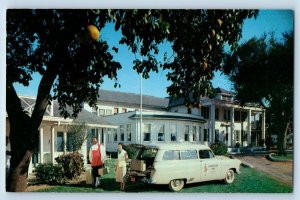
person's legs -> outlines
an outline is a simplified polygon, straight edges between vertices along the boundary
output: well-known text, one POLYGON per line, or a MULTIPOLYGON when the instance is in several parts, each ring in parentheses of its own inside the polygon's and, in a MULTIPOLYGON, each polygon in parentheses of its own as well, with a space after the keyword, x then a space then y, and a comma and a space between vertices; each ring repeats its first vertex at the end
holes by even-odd
POLYGON ((92 175, 91 173, 92 177, 92 186, 94 190, 97 186, 97 181, 98 171, 97 167, 92 167, 92 175))

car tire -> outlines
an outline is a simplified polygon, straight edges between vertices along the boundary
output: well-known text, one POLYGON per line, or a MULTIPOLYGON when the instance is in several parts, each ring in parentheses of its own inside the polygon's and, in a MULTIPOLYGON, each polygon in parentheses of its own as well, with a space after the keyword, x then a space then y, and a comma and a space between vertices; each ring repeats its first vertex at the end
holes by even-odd
POLYGON ((169 189, 172 191, 177 192, 181 190, 182 190, 183 186, 184 188, 185 183, 183 179, 177 179, 170 181, 169 185, 169 189))
POLYGON ((226 184, 230 184, 233 183, 234 179, 235 179, 235 175, 233 170, 231 169, 230 169, 226 172, 224 181, 226 184))

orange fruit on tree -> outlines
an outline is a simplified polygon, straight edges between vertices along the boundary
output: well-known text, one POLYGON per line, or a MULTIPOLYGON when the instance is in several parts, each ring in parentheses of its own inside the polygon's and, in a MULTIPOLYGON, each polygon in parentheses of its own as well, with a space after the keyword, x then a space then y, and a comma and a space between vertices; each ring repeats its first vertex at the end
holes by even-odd
POLYGON ((222 25, 223 21, 221 19, 217 19, 217 21, 220 27, 222 25))
POLYGON ((206 70, 208 66, 207 62, 203 62, 202 66, 204 70, 206 70))
POLYGON ((89 25, 87 28, 90 38, 91 38, 95 41, 98 41, 100 37, 100 33, 97 27, 93 25, 89 25))
POLYGON ((213 29, 211 29, 211 36, 214 37, 215 35, 215 30, 213 29))

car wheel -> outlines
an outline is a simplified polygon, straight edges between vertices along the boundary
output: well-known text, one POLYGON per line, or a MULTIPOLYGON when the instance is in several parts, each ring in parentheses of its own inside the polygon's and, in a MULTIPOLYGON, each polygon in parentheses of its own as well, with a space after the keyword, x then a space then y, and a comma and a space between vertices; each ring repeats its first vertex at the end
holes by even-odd
POLYGON ((172 191, 178 192, 179 191, 184 187, 185 183, 183 179, 178 179, 170 181, 169 185, 169 189, 172 191))
POLYGON ((232 169, 230 169, 226 172, 224 182, 227 184, 231 184, 234 180, 235 177, 234 172, 232 169))

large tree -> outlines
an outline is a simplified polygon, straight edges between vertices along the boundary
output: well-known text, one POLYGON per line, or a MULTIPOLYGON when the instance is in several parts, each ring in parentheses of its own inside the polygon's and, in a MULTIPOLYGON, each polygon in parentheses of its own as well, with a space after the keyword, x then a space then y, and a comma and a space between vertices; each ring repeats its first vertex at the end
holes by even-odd
MULTIPOLYGON (((102 39, 95 41, 87 35, 87 25, 95 25, 100 31, 107 23, 114 23, 115 30, 122 33, 120 44, 127 45, 132 53, 139 53, 146 59, 134 61, 133 68, 147 79, 150 71, 158 71, 158 67, 169 70, 167 78, 173 82, 168 88, 168 92, 171 96, 180 97, 186 97, 192 91, 195 102, 200 101, 200 95, 207 95, 212 91, 211 80, 213 76, 213 71, 220 68, 224 44, 227 43, 234 48, 241 35, 241 31, 243 20, 248 17, 256 16, 259 11, 247 10, 7 10, 7 85, 7 112, 10 124, 10 138, 12 151, 11 166, 7 191, 25 191, 28 169, 33 149, 37 145, 38 132, 45 110, 51 100, 55 99, 59 102, 61 112, 64 117, 74 116, 81 111, 81 102, 87 102, 94 107, 98 96, 98 90, 105 76, 117 81, 117 70, 121 68, 120 64, 114 60, 112 52, 118 52, 118 47, 109 46, 107 42, 102 39), (35 106, 31 116, 24 112, 13 84, 18 83, 28 86, 33 73, 39 73, 42 77, 38 89, 35 106), (164 42, 169 42, 173 50, 172 59, 167 59, 163 62, 159 62, 156 57, 159 51, 158 45, 164 42), (73 107, 73 113, 66 112, 68 106, 73 107)), ((186 98, 186 103, 190 99, 186 98)))
POLYGON ((269 127, 268 134, 273 134, 278 135, 278 147, 280 155, 285 155, 287 131, 291 130, 291 125, 293 116, 293 91, 294 50, 294 37, 293 33, 285 33, 281 41, 276 40, 272 33, 269 38, 267 35, 260 38, 253 38, 246 42, 240 45, 234 53, 228 53, 225 58, 224 73, 227 74, 234 85, 235 90, 237 94, 236 97, 243 104, 246 102, 262 102, 266 104, 269 127))

